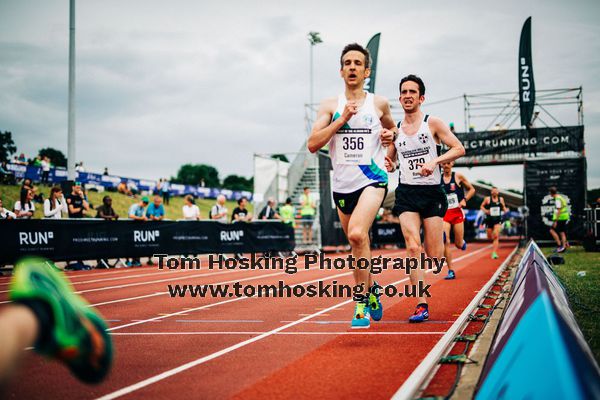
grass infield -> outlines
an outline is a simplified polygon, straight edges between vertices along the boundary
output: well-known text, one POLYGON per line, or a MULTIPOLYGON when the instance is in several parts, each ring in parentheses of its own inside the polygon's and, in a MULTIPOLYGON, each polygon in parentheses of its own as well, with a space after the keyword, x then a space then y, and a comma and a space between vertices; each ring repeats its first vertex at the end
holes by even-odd
MULTIPOLYGON (((599 316, 600 308, 600 252, 587 252, 580 246, 574 246, 561 255, 565 258, 565 264, 555 266, 554 270, 566 289, 569 301, 577 322, 597 361, 600 362, 600 320, 599 316), (576 275, 581 271, 585 271, 585 277, 576 275)), ((547 257, 552 253, 551 249, 544 248, 543 252, 547 257)))
MULTIPOLYGON (((109 195, 112 199, 112 206, 120 218, 126 218, 130 206, 134 203, 140 201, 141 196, 135 199, 119 193, 106 191, 101 193, 93 191, 88 191, 88 198, 93 207, 99 207, 102 203, 102 199, 105 195, 109 195)), ((19 192, 20 186, 12 186, 0 185, 0 198, 2 199, 4 208, 8 209, 12 211, 15 203, 19 198, 19 192)), ((174 220, 183 218, 182 208, 184 204, 184 197, 171 197, 169 205, 164 205, 165 208, 166 218, 174 220)), ((208 219, 208 214, 210 209, 215 203, 215 199, 196 199, 196 204, 200 210, 200 215, 202 219, 208 219)), ((43 218, 43 204, 35 203, 35 209, 34 218, 38 219, 43 218)), ((226 201, 226 206, 228 210, 228 220, 231 220, 231 214, 237 205, 236 201, 226 201)), ((50 187, 38 185, 36 193, 42 193, 46 199, 50 192, 50 187)), ((97 212, 90 209, 88 217, 96 217, 97 212)), ((249 212, 253 213, 252 205, 249 202, 247 206, 249 212)), ((64 193, 66 198, 69 193, 64 193)), ((151 202, 153 196, 149 196, 151 202)))

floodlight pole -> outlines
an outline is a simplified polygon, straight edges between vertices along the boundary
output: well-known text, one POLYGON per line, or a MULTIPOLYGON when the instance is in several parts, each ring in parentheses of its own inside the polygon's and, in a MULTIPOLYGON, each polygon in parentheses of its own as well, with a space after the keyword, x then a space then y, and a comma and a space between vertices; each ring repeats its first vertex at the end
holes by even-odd
POLYGON ((315 45, 322 42, 322 40, 319 36, 319 32, 309 32, 308 38, 310 45, 310 90, 309 107, 312 113, 312 109, 314 102, 314 81, 313 76, 314 78, 313 53, 313 49, 315 45))
POLYGON ((69 72, 68 95, 68 145, 67 154, 68 162, 67 166, 68 180, 75 180, 75 164, 76 160, 75 141, 75 0, 70 0, 69 36, 69 72))

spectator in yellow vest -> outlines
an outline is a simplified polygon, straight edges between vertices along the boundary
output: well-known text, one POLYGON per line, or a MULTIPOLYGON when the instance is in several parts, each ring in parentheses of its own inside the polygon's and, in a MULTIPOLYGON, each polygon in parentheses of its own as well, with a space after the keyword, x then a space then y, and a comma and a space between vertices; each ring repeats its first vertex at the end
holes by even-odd
POLYGON ((553 215, 553 224, 550 230, 550 233, 557 244, 556 252, 563 252, 570 247, 566 237, 566 231, 567 225, 570 219, 570 209, 565 198, 557 192, 557 188, 554 186, 549 188, 549 192, 555 201, 555 211, 553 215))
POLYGON ((300 198, 300 213, 302 221, 303 233, 303 243, 312 243, 313 237, 312 226, 315 218, 316 212, 316 205, 314 200, 311 195, 309 187, 304 187, 304 191, 300 198))

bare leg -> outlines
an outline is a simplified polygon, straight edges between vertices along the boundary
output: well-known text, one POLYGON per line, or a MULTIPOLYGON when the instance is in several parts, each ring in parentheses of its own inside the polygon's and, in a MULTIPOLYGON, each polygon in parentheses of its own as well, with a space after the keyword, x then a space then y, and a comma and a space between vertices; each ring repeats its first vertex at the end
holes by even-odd
POLYGON ((436 258, 439 260, 444 256, 443 227, 443 221, 442 217, 430 217, 423 220, 423 223, 425 235, 425 247, 428 258, 436 258))
MULTIPOLYGON (((404 212, 399 216, 402 232, 406 242, 407 256, 419 259, 422 249, 420 235, 421 219, 419 214, 415 212, 404 212)), ((410 276, 411 284, 418 286, 419 281, 424 283, 424 272, 419 266, 416 270, 410 269, 410 276)), ((421 303, 427 303, 426 298, 420 298, 417 300, 421 303)), ((442 240, 441 234, 443 233, 439 232, 440 236, 439 240, 442 240)))
MULTIPOLYGON (((454 229, 454 239, 455 247, 459 249, 462 249, 464 238, 464 223, 461 222, 461 223, 453 225, 454 229)), ((449 241, 449 236, 448 239, 449 241)))
POLYGON ((502 225, 497 224, 495 225, 494 226, 492 235, 493 243, 493 247, 492 251, 495 253, 497 253, 499 245, 499 234, 501 226, 502 225))
POLYGON ((444 252, 444 256, 446 259, 447 266, 449 271, 452 270, 453 264, 452 260, 452 256, 450 248, 450 232, 452 225, 451 225, 447 222, 443 221, 443 229, 445 233, 444 252))
POLYGON ((558 234, 557 233, 554 229, 550 229, 550 233, 553 238, 555 241, 557 245, 557 247, 560 247, 561 245, 561 241, 558 234))
MULTIPOLYGON (((371 253, 369 235, 369 230, 373 222, 383 200, 384 190, 373 187, 366 187, 363 191, 353 212, 351 215, 344 215, 338 208, 338 213, 344 230, 352 248, 352 255, 356 258, 364 258, 371 260, 371 253)), ((354 269, 353 274, 357 285, 364 284, 366 291, 372 284, 370 269, 354 269)))
POLYGON ((0 335, 2 338, 2 344, 0 347, 0 381, 5 381, 13 371, 21 357, 25 348, 33 345, 38 335, 39 323, 34 313, 26 306, 18 304, 10 304, 4 308, 0 314, 0 335))
POLYGON ((562 241, 562 245, 564 248, 567 244, 566 232, 561 232, 560 236, 561 236, 562 241))

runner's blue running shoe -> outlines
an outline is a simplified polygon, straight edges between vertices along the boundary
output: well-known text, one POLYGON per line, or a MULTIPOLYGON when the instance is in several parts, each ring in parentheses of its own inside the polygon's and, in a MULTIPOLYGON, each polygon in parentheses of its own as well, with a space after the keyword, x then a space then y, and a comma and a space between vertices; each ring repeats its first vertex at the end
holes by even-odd
POLYGON ((460 250, 465 251, 467 248, 467 243, 464 239, 463 242, 463 243, 461 247, 460 246, 460 250))
POLYGON ((449 270, 448 273, 449 274, 445 277, 443 278, 446 280, 452 280, 456 278, 454 270, 449 270))
POLYGON ((378 321, 382 319, 383 313, 383 308, 382 304, 380 300, 381 294, 380 292, 381 288, 377 283, 378 282, 373 282, 373 287, 377 289, 378 294, 370 293, 369 298, 369 307, 370 315, 374 321, 378 321))
POLYGON ((370 319, 369 306, 363 301, 356 302, 354 316, 351 323, 351 329, 362 329, 370 327, 370 319))
POLYGON ((409 322, 414 323, 422 322, 429 319, 428 306, 427 304, 419 304, 416 309, 414 313, 410 318, 409 316, 409 322))

